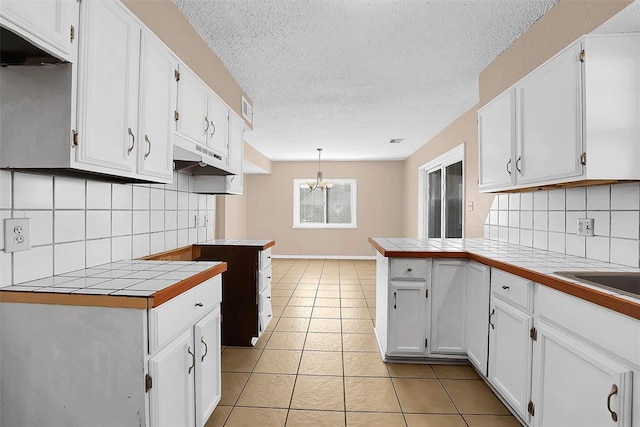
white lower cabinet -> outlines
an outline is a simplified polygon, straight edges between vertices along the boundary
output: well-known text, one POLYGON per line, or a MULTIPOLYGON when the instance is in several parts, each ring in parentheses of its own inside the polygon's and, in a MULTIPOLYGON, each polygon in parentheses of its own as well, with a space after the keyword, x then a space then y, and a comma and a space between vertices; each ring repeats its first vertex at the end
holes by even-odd
POLYGON ((531 367, 532 347, 530 333, 533 322, 532 315, 518 309, 498 298, 492 297, 492 307, 490 317, 490 332, 489 336, 490 342, 488 376, 490 382, 519 415, 523 419, 527 420, 527 408, 529 400, 531 379, 531 367))
POLYGON ((426 281, 402 281, 398 280, 389 282, 389 329, 387 354, 391 355, 406 356, 426 356, 426 331, 427 303, 426 293, 427 285, 426 281))
POLYGON ((585 344, 541 322, 537 326, 537 340, 534 345, 532 401, 536 403, 532 410, 532 425, 550 427, 582 427, 631 426, 632 370, 621 365, 592 347, 585 344))
POLYGON ((194 381, 193 336, 192 330, 187 330, 149 360, 149 373, 153 387, 149 390, 150 426, 191 426, 195 425, 194 381))
MULTIPOLYGON (((150 320, 151 338, 167 336, 173 332, 164 334, 156 329, 165 325, 178 336, 165 345, 158 344, 159 349, 149 358, 149 402, 151 427, 178 426, 204 426, 221 398, 221 328, 220 323, 221 280, 218 276, 153 310, 150 320)), ((163 343, 162 339, 152 340, 151 352, 155 348, 153 344, 163 343)))
POLYGON ((490 267, 470 260, 466 266, 466 275, 464 295, 464 345, 468 359, 474 366, 478 372, 485 377, 487 376, 489 336, 489 325, 488 320, 490 300, 490 267))
POLYGON ((429 345, 429 354, 456 354, 465 355, 464 332, 465 300, 464 296, 465 290, 465 278, 467 261, 463 259, 442 259, 433 261, 430 302, 431 306, 431 315, 429 345))

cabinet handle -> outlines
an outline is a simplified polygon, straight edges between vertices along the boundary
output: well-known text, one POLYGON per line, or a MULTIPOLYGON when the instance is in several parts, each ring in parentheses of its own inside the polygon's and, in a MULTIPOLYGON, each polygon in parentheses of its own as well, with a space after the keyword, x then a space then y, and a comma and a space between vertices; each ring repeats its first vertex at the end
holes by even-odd
POLYGON ((394 292, 394 309, 398 308, 397 307, 397 294, 398 293, 394 292))
POLYGON ((510 167, 512 160, 513 159, 509 159, 509 162, 508 160, 506 168, 509 175, 513 174, 512 173, 510 167))
POLYGON ((205 347, 205 351, 204 353, 201 357, 201 362, 204 361, 205 356, 208 354, 208 346, 206 342, 204 340, 202 336, 201 339, 202 345, 203 343, 205 347))
POLYGON ((204 118, 206 126, 204 130, 205 134, 208 132, 209 126, 209 121, 207 116, 205 114, 204 118))
POLYGON ((214 123, 215 122, 210 122, 210 123, 213 128, 212 132, 211 132, 210 136, 213 137, 216 131, 216 127, 214 123))
POLYGON ((502 285, 502 287, 501 285, 502 289, 506 290, 510 289, 510 287, 506 285, 502 285))
POLYGON ((203 303, 199 302, 198 302, 194 304, 196 305, 194 306, 199 307, 203 307, 203 303))
POLYGON ((192 357, 192 364, 189 368, 188 370, 188 374, 190 374, 193 369, 195 365, 195 354, 192 352, 190 347, 188 347, 188 352, 192 357))
POLYGON ((618 417, 616 412, 612 411, 611 406, 611 399, 613 395, 617 395, 618 391, 618 388, 616 384, 613 384, 611 390, 608 395, 607 400, 607 408, 609 411, 611 415, 612 420, 616 422, 618 421, 618 417))
POLYGON ((520 175, 522 172, 519 166, 519 165, 521 162, 521 156, 519 156, 515 163, 516 169, 517 170, 520 175))
POLYGON ((130 155, 135 145, 135 137, 130 127, 128 129, 128 134, 130 135, 131 139, 131 145, 127 151, 127 155, 130 155))
POLYGON ((148 146, 148 150, 144 157, 144 160, 148 160, 147 159, 151 152, 151 141, 149 140, 148 135, 145 134, 145 141, 147 142, 148 146))
POLYGON ((495 309, 492 309, 492 310, 489 317, 489 323, 492 329, 495 329, 495 325, 492 322, 492 318, 495 314, 495 309))
POLYGON ((407 272, 412 272, 413 271, 412 268, 407 268, 407 272))

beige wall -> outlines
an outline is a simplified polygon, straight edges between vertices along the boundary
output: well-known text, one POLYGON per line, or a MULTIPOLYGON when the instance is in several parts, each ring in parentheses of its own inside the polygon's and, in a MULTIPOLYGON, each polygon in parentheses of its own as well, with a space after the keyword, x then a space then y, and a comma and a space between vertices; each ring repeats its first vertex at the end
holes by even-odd
POLYGON ((459 118, 405 160, 405 186, 404 236, 415 237, 418 231, 418 168, 461 143, 465 142, 465 167, 466 203, 474 202, 473 211, 465 210, 465 237, 483 237, 483 226, 494 195, 479 194, 477 182, 478 166, 476 113, 478 108, 492 99, 582 35, 591 31, 634 1, 632 0, 561 0, 554 7, 506 50, 479 75, 479 89, 480 103, 459 118))
POLYGON ((299 178, 306 179, 313 178, 317 170, 317 162, 272 162, 272 175, 246 175, 245 188, 247 192, 246 230, 249 237, 255 239, 276 239, 276 245, 272 251, 277 255, 326 255, 349 256, 373 256, 374 252, 367 241, 368 237, 385 237, 400 236, 402 232, 403 190, 403 161, 382 161, 380 162, 322 162, 322 169, 325 179, 352 178, 357 180, 358 202, 357 229, 293 229, 293 179, 299 178))
POLYGON ((124 4, 146 25, 185 63, 227 103, 235 112, 241 116, 241 96, 252 102, 219 59, 211 50, 203 39, 182 14, 172 0, 123 0, 124 4))
POLYGON ((244 147, 244 160, 248 161, 262 169, 267 173, 271 173, 272 167, 272 161, 256 149, 249 144, 245 142, 244 147))
POLYGON ((418 237, 418 192, 419 176, 418 169, 423 165, 461 144, 465 145, 465 155, 464 159, 465 171, 465 203, 473 202, 473 211, 465 210, 465 237, 482 237, 484 228, 484 221, 493 199, 493 195, 485 195, 479 194, 477 180, 478 175, 477 166, 477 131, 476 106, 460 117, 431 140, 405 160, 404 175, 404 185, 406 196, 404 215, 404 227, 403 231, 405 237, 418 237))
POLYGON ((246 229, 247 223, 246 213, 247 211, 247 191, 246 186, 243 195, 224 195, 216 196, 216 214, 215 237, 218 239, 244 239, 248 238, 246 229))

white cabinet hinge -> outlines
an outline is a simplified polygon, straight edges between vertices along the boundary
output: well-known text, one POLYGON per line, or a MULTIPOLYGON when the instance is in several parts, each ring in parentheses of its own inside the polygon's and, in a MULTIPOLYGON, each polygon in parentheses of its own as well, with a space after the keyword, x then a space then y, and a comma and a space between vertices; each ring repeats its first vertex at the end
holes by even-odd
POLYGON ((71 25, 70 28, 70 40, 72 43, 75 38, 75 29, 73 25, 71 25))
POLYGON ((146 374, 145 379, 145 392, 147 392, 151 389, 153 384, 152 377, 148 374, 146 374))
POLYGON ((174 77, 176 81, 179 81, 180 79, 180 72, 178 70, 174 70, 174 77))
POLYGON ((537 341, 537 329, 534 327, 532 327, 530 331, 530 337, 533 341, 537 341))
POLYGON ((429 347, 428 346, 428 339, 425 338, 425 348, 429 347))
POLYGON ((585 164, 586 166, 587 158, 586 152, 580 155, 580 164, 584 166, 585 164))
POLYGON ((175 121, 178 121, 179 119, 179 113, 178 111, 174 111, 174 117, 175 121))
POLYGON ((79 141, 78 134, 76 130, 72 130, 72 147, 76 147, 77 146, 79 141))
POLYGON ((585 51, 584 49, 582 50, 581 51, 579 55, 579 61, 581 62, 585 62, 586 54, 585 55, 585 51))
POLYGON ((429 296, 429 291, 427 288, 425 291, 425 298, 429 299, 428 298, 429 296))
POLYGON ((531 400, 528 404, 527 408, 527 412, 532 416, 536 415, 535 414, 535 406, 533 402, 531 400))

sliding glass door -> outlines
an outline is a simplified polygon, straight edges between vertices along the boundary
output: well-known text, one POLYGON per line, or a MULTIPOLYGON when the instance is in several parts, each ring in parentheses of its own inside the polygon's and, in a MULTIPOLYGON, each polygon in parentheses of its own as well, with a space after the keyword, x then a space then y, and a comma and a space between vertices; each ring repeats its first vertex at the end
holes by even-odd
POLYGON ((433 238, 461 238, 463 234, 463 199, 464 195, 463 182, 463 160, 452 163, 438 165, 431 169, 425 169, 426 177, 426 190, 422 193, 427 196, 424 202, 426 216, 425 221, 426 237, 433 238))

